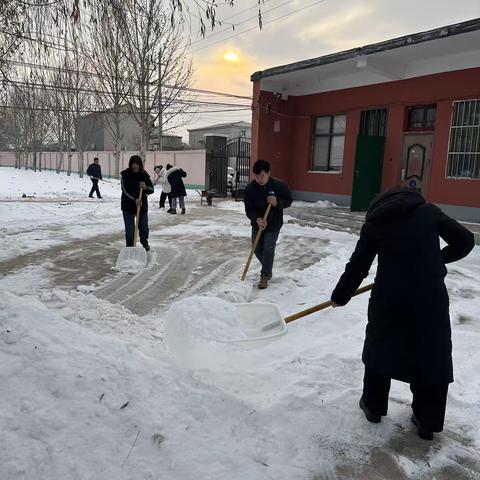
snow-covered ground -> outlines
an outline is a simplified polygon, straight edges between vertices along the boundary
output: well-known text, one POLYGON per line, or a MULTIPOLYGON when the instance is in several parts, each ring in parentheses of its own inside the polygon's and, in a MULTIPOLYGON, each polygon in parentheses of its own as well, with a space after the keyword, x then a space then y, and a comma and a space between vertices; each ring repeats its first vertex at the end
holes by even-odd
POLYGON ((409 386, 393 382, 389 414, 380 425, 369 424, 358 409, 363 367, 360 361, 368 296, 358 297, 347 308, 324 311, 293 323, 286 334, 267 345, 247 350, 223 341, 242 335, 242 330, 235 317, 232 302, 275 303, 285 316, 327 299, 357 240, 352 234, 286 224, 283 229, 277 255, 275 276, 266 292, 254 288, 259 268, 255 262, 245 285, 238 280, 249 249, 249 229, 240 204, 230 201, 215 204, 215 208, 200 207, 197 194, 192 192, 186 216, 168 216, 157 211, 158 191, 150 201, 151 251, 147 270, 132 276, 112 270, 123 236, 118 184, 101 185, 104 201, 85 199, 90 187, 88 179, 47 172, 37 173, 0 168, 0 220, 1 224, 0 279, 0 479, 170 479, 174 480, 251 479, 480 479, 480 284, 480 252, 478 246, 468 259, 451 266, 447 284, 450 292, 456 379, 450 390, 445 431, 432 443, 420 441, 410 423, 409 386), (24 193, 37 198, 18 198, 24 193))

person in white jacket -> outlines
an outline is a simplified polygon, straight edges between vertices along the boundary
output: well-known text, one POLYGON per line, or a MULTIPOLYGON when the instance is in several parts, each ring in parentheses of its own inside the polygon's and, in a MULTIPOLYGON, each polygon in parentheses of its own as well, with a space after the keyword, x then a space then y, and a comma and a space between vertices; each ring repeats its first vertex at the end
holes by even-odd
POLYGON ((159 206, 160 210, 165 208, 165 201, 168 197, 169 207, 169 211, 171 210, 172 206, 171 190, 171 186, 168 180, 167 173, 167 169, 161 165, 154 167, 154 170, 157 175, 154 185, 161 185, 162 191, 160 197, 159 206))

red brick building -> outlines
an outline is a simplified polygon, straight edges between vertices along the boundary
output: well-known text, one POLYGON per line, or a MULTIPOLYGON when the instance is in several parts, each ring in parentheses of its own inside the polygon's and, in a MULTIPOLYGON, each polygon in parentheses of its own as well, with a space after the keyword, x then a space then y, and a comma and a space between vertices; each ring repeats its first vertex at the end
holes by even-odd
POLYGON ((402 184, 419 188, 429 201, 437 204, 456 218, 480 222, 480 19, 470 21, 288 65, 273 68, 252 74, 253 88, 252 161, 261 158, 271 161, 274 175, 288 182, 296 198, 309 201, 324 199, 343 205, 351 205, 352 210, 365 210, 374 195, 396 185, 402 184))

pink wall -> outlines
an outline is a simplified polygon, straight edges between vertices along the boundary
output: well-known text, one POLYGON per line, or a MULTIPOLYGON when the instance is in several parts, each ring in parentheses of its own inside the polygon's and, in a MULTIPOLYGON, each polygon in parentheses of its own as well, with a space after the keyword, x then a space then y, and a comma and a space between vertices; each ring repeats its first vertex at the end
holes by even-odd
MULTIPOLYGON (((154 179, 154 166, 161 164, 165 165, 170 162, 173 165, 179 166, 187 172, 186 184, 200 187, 205 185, 205 150, 189 150, 187 151, 162 152, 156 151, 146 152, 145 168, 154 179)), ((93 152, 84 152, 84 172, 95 156, 98 157, 102 168, 102 172, 104 176, 114 176, 114 157, 113 152, 93 152)), ((60 153, 56 152, 44 152, 42 155, 42 169, 55 170, 60 160, 60 153)), ((15 166, 15 156, 14 152, 0 152, 0 166, 15 166)), ((127 169, 129 158, 133 155, 139 152, 121 152, 120 170, 127 169)), ((73 151, 71 155, 72 163, 72 172, 78 172, 78 153, 73 151)), ((68 154, 64 153, 63 170, 67 169, 68 154)), ((32 165, 32 157, 30 153, 29 158, 29 165, 32 165)), ((24 165, 22 157, 22 168, 24 165)))

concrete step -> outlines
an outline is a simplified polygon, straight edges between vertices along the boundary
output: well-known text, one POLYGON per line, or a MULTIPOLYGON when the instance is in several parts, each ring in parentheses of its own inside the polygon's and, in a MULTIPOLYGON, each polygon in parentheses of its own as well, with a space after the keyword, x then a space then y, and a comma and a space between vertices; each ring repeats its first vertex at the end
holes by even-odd
MULTIPOLYGON (((288 215, 294 218, 289 222, 305 226, 334 230, 335 231, 345 231, 353 233, 359 233, 364 222, 365 213, 353 213, 346 209, 336 208, 325 208, 312 206, 302 207, 294 207, 288 208, 288 215)), ((472 231, 474 235, 476 245, 480 245, 480 224, 467 224, 463 225, 472 231)))
POLYGON ((313 207, 308 207, 304 208, 298 207, 293 207, 288 210, 288 215, 294 218, 293 222, 305 226, 315 227, 319 228, 330 229, 337 231, 346 231, 355 233, 359 233, 364 221, 363 218, 356 214, 352 214, 346 210, 342 209, 329 209, 313 207))
POLYGON ((360 230, 353 230, 349 227, 341 226, 330 223, 320 223, 316 221, 312 221, 304 220, 297 218, 292 218, 287 221, 287 223, 291 223, 302 226, 306 227, 326 229, 334 231, 339 231, 353 233, 358 234, 360 230))

